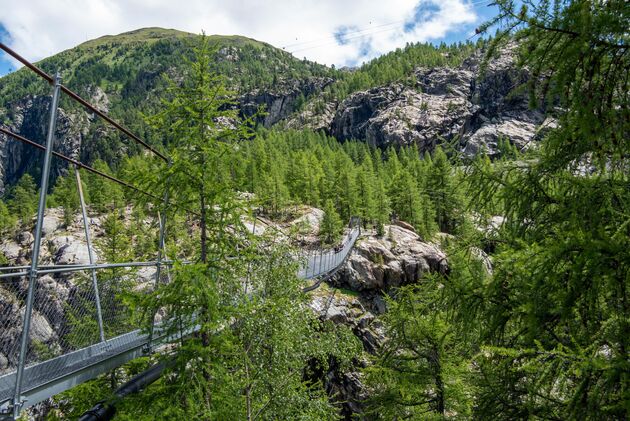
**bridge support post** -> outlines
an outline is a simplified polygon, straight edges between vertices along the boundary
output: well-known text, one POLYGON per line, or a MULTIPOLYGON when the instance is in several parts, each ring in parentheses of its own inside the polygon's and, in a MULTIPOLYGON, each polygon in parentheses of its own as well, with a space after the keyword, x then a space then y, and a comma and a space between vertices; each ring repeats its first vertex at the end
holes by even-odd
POLYGON ((313 278, 315 271, 315 262, 314 253, 313 251, 309 251, 308 254, 309 265, 310 271, 310 278, 313 278))
POLYGON ((24 370, 29 342, 29 337, 33 304, 35 296, 36 283, 38 276, 37 272, 41 241, 42 229, 49 179, 52 154, 54 140, 61 83, 60 73, 56 73, 54 80, 54 85, 51 104, 49 121, 41 179, 37 218, 35 229, 28 288, 22 331, 18 364, 16 374, 15 391, 13 401, 13 414, 14 418, 18 417, 23 403, 21 394, 24 370))
POLYGON ((323 254, 323 250, 320 249, 319 263, 319 267, 318 272, 320 275, 322 272, 322 266, 323 254))
MULTIPOLYGON (((157 288, 160 280, 163 252, 165 240, 166 211, 162 216, 158 211, 158 218, 160 226, 156 265, 156 269, 155 288, 157 288)), ((147 344, 145 349, 145 353, 151 353, 152 349, 152 342, 155 331, 155 317, 157 312, 157 308, 153 313, 151 323, 147 344)), ((168 201, 168 193, 164 192, 164 207, 165 212, 168 201)))
MULTIPOLYGON (((75 165, 75 176, 77 184, 77 190, 79 194, 83 222, 90 265, 94 265, 95 261, 89 228, 88 220, 85 201, 82 186, 79 169, 79 167, 75 165)), ((99 330, 99 334, 101 342, 105 342, 105 337, 99 289, 97 280, 96 269, 92 268, 91 273, 92 283, 95 296, 95 301, 97 321, 99 330)))

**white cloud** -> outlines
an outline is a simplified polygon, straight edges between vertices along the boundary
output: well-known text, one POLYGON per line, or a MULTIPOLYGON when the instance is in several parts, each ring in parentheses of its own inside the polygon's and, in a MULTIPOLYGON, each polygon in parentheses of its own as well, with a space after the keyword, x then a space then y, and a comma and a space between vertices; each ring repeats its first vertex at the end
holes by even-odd
POLYGON ((236 0, 230 1, 210 0, 0 0, 0 22, 10 35, 9 45, 29 59, 35 61, 99 36, 119 33, 143 27, 156 26, 198 33, 203 30, 208 34, 237 34, 251 37, 291 51, 299 58, 304 57, 325 64, 346 65, 363 61, 411 42, 440 40, 450 32, 462 32, 479 19, 470 0, 274 0, 236 0), (345 45, 340 45, 333 35, 343 27, 348 28, 345 45), (417 25, 404 25, 417 20, 417 25))

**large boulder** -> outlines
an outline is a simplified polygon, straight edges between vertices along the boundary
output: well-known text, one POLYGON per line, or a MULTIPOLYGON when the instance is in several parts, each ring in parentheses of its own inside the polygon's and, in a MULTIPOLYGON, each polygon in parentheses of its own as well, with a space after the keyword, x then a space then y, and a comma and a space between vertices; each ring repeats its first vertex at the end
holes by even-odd
POLYGON ((43 236, 48 236, 52 234, 58 230, 61 225, 60 217, 55 213, 48 211, 43 219, 42 232, 43 236))
MULTIPOLYGON (((50 244, 53 250, 55 250, 54 259, 55 264, 63 265, 68 264, 89 264, 89 253, 87 245, 83 240, 80 240, 70 235, 61 235, 63 236, 58 236, 51 239, 50 244)), ((97 260, 96 252, 93 257, 97 260)))
POLYGON ((51 327, 57 331, 66 323, 66 313, 67 305, 71 292, 72 287, 65 282, 55 279, 49 275, 44 275, 37 279, 35 306, 39 313, 46 318, 51 327))
MULTIPOLYGON (((53 329, 46 318, 42 314, 35 310, 34 309, 31 318, 31 323, 29 335, 31 342, 41 343, 45 343, 49 341, 55 337, 55 333, 53 329)), ((21 314, 24 315, 24 309, 22 309, 21 314)))
POLYGON ((20 256, 22 252, 22 247, 14 241, 6 241, 0 245, 0 252, 10 261, 16 261, 20 256))
POLYGON ((291 226, 296 226, 305 230, 312 234, 316 234, 319 232, 320 226, 324 216, 323 210, 316 208, 308 207, 304 213, 298 218, 290 222, 291 226))
POLYGON ((433 272, 445 274, 448 270, 446 255, 437 245, 423 241, 415 232, 396 225, 389 225, 385 227, 387 235, 382 238, 378 238, 374 236, 364 236, 357 243, 348 260, 344 269, 333 282, 356 291, 385 291, 391 288, 411 283, 416 282, 424 275, 433 272))
POLYGON ((17 363, 17 353, 19 349, 19 344, 22 327, 21 305, 19 300, 15 293, 2 285, 0 285, 0 354, 4 356, 7 360, 7 366, 17 363))
POLYGON ((17 241, 20 246, 24 247, 28 247, 33 243, 34 239, 33 234, 29 231, 23 231, 17 235, 17 241))
POLYGON ((385 338, 381 323, 361 302, 362 298, 358 295, 350 294, 334 289, 324 288, 311 295, 310 308, 323 320, 327 320, 337 324, 341 324, 351 328, 353 332, 361 341, 366 351, 373 353, 379 348, 385 338))

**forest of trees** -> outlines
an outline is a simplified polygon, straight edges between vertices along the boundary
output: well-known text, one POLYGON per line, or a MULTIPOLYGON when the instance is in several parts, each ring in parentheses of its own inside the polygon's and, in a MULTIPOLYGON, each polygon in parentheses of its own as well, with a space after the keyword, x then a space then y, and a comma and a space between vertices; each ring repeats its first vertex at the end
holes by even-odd
MULTIPOLYGON (((260 130, 254 138, 222 154, 221 161, 213 165, 215 176, 225 181, 229 190, 254 193, 254 200, 251 205, 258 206, 264 215, 280 221, 290 216, 296 205, 307 205, 320 208, 328 208, 345 223, 353 216, 360 216, 365 227, 374 226, 379 230, 394 218, 409 222, 424 238, 429 239, 438 231, 455 234, 463 224, 465 166, 452 164, 439 146, 432 154, 421 155, 415 146, 397 150, 391 148, 383 152, 362 142, 354 141, 340 143, 333 138, 313 131, 275 131, 260 130)), ((17 227, 17 221, 30 222, 36 206, 36 188, 32 177, 27 174, 5 195, 0 210, 0 228, 6 231, 17 227)), ((104 212, 129 202, 134 192, 126 192, 119 186, 89 173, 83 179, 88 203, 95 211, 104 212)), ((58 178, 50 196, 49 205, 63 207, 68 219, 80 209, 74 176, 58 178)), ((138 156, 123 159, 114 175, 132 181, 138 172, 147 171, 149 164, 138 156)), ((105 161, 97 160, 94 164, 95 168, 106 173, 113 173, 105 161)))
MULTIPOLYGON (((517 42, 522 65, 532 70, 531 103, 557 105, 559 124, 524 158, 504 138, 499 141, 503 157, 492 162, 484 155, 463 163, 453 151, 439 148, 422 156, 415 147, 381 150, 353 141, 341 143, 323 133, 256 129, 250 121, 241 121, 229 106, 229 93, 212 65, 213 52, 203 40, 195 50, 188 77, 182 84, 170 83, 163 111, 147 119, 152 130, 162 129, 172 135, 164 144, 172 161, 164 164, 139 155, 125 158, 113 167, 100 160, 94 166, 156 192, 168 191, 166 205, 146 203, 135 195, 87 174, 83 180, 91 211, 106 214, 104 250, 113 261, 158 251, 155 229, 142 232, 143 208, 155 213, 159 207, 169 219, 169 256, 194 259, 194 264, 176 267, 172 280, 148 294, 127 294, 122 312, 149 324, 156 308, 166 308, 177 316, 166 326, 174 332, 184 326, 202 325, 198 333, 181 342, 166 376, 138 396, 120 403, 120 419, 339 419, 339 403, 327 396, 321 375, 331 369, 360 371, 367 393, 361 403, 366 419, 526 419, 555 420, 628 419, 630 415, 630 165, 628 5, 624 0, 539 2, 520 9, 510 0, 496 0, 501 15, 479 29, 500 28, 488 46, 488 57, 505 42, 517 42), (289 246, 270 236, 252 236, 241 221, 256 206, 269 218, 282 221, 301 204, 325 209, 321 241, 333 244, 343 222, 356 215, 380 237, 392 217, 411 223, 424 241, 435 241, 448 253, 448 273, 428 275, 414 283, 386 292, 387 311, 379 318, 388 339, 374 355, 363 351, 350 329, 325 323, 306 307, 289 246), (121 236, 121 207, 134 204, 132 232, 121 236), (497 215, 504 222, 491 231, 482 229, 497 215), (130 238, 147 238, 143 247, 133 247, 130 238), (240 192, 253 192, 252 201, 241 200, 240 192), (185 210, 170 206, 173 202, 185 203, 185 210), (235 124, 217 124, 226 118, 235 124)), ((36 204, 37 187, 31 175, 24 175, 0 200, 0 230, 7 236, 19 223, 29 226, 36 204)), ((98 399, 108 399, 111 385, 102 377, 64 393, 51 417, 77 416, 98 399)), ((419 44, 383 57, 401 63, 390 72, 376 71, 368 79, 344 79, 328 92, 340 98, 356 89, 410 75, 404 51, 422 56, 427 49, 419 44)), ((58 177, 48 204, 65 208, 67 224, 78 206, 72 177, 58 177)), ((128 375, 144 369, 148 363, 147 358, 122 368, 128 375)), ((461 46, 431 60, 460 60, 461 46)), ((381 63, 378 59, 364 68, 367 75, 381 63)))

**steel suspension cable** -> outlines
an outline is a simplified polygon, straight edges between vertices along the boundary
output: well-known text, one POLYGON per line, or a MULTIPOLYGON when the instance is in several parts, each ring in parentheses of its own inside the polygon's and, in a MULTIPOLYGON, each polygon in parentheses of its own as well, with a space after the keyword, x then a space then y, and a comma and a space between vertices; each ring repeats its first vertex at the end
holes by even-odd
MULTIPOLYGON (((148 192, 142 190, 133 185, 94 168, 79 161, 55 151, 51 151, 53 155, 65 161, 85 169, 90 172, 110 180, 122 186, 157 200, 161 200, 160 198, 148 192)), ((37 143, 22 136, 12 132, 0 126, 0 132, 17 140, 41 150, 45 150, 44 146, 37 143)))
MULTIPOLYGON (((53 155, 65 161, 78 166, 92 173, 105 178, 122 186, 129 189, 158 201, 162 201, 162 198, 141 189, 131 184, 94 168, 75 159, 74 159, 55 151, 51 151, 53 155)), ((0 126, 0 132, 17 140, 41 150, 45 150, 45 147, 31 140, 10 131, 0 126)), ((197 212, 191 210, 177 204, 169 202, 168 204, 187 212, 192 215, 199 216, 197 212)))

